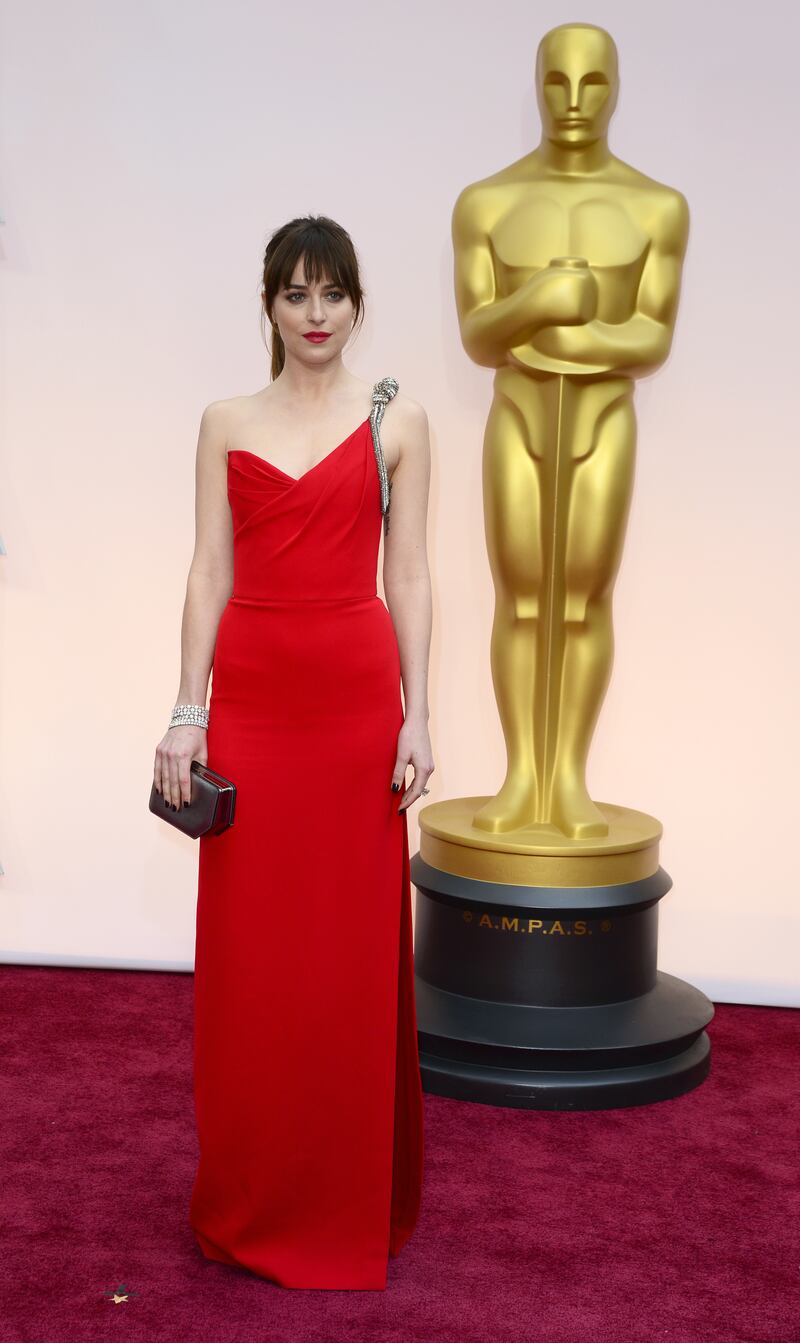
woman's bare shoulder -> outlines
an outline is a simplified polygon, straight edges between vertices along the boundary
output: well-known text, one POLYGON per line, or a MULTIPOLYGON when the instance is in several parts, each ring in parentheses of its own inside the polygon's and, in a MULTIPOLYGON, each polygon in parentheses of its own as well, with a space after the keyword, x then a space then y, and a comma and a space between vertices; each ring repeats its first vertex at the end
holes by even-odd
POLYGON ((263 402, 265 393, 263 389, 255 393, 235 395, 210 402, 203 411, 203 415, 221 421, 248 412, 263 402))
POLYGON ((428 417, 424 408, 415 398, 398 389, 386 408, 381 431, 387 468, 390 478, 402 460, 412 459, 424 464, 429 463, 430 449, 428 417))
POLYGON ((230 446, 235 438, 237 429, 240 429, 255 416, 259 415, 264 408, 264 390, 255 393, 236 395, 215 400, 207 404, 202 413, 202 428, 205 434, 230 446))
POLYGON ((398 390, 390 403, 395 409, 395 419, 399 426, 413 433, 418 434, 428 430, 428 418, 425 410, 421 403, 403 391, 398 390))

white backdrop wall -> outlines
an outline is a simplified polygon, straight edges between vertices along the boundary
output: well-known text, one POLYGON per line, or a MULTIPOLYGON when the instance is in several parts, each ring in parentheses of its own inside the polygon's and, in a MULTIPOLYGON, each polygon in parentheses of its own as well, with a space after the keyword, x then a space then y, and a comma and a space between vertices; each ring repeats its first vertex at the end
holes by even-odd
MULTIPOLYGON (((452 290, 451 208, 460 188, 535 148, 541 133, 532 76, 537 42, 552 25, 574 19, 606 26, 618 45, 622 86, 609 140, 616 155, 688 196, 693 220, 673 351, 665 366, 637 386, 639 444, 635 495, 615 598, 616 663, 589 760, 592 796, 653 812, 664 824, 662 860, 675 885, 661 905, 660 968, 691 980, 717 1000, 800 1004, 796 865, 788 855, 796 828, 798 633, 796 359, 798 175, 794 169, 797 7, 769 2, 753 9, 680 2, 656 9, 631 0, 570 6, 509 0, 498 8, 450 0, 321 4, 5 0, 2 23, 2 318, 1 681, 0 960, 192 968, 197 847, 147 812, 153 757, 178 689, 180 616, 193 540, 193 464, 200 415, 208 401, 258 389, 269 377, 258 322, 261 255, 271 230, 298 213, 328 213, 350 230, 362 263, 369 318, 345 360, 365 380, 390 374, 429 411, 433 458, 429 537, 434 596, 430 723, 437 766, 430 799, 497 791, 505 765, 488 659, 494 594, 483 541, 480 457, 493 373, 470 363, 460 344, 452 290)), ((416 806, 410 814, 411 852, 417 848, 416 806)))

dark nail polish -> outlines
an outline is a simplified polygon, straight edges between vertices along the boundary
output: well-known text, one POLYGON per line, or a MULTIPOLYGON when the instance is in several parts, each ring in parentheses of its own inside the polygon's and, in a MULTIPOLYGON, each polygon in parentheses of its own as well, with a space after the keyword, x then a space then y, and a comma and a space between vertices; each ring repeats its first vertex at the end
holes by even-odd
POLYGON ((399 791, 400 787, 401 786, 397 783, 393 782, 391 786, 393 792, 395 792, 399 791))
POLYGON ((176 812, 177 808, 175 804, 172 804, 172 810, 176 812))
POLYGON ((163 798, 163 799, 165 807, 169 807, 169 803, 166 797, 163 798))

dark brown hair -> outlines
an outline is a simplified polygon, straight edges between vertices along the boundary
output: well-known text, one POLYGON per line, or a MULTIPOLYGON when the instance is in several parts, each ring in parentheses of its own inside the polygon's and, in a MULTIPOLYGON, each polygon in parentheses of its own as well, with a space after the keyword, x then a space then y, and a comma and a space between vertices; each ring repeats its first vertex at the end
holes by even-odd
MULTIPOLYGON (((306 216, 293 219, 276 230, 270 237, 264 257, 262 287, 262 334, 265 313, 271 323, 273 304, 279 291, 291 284, 293 274, 299 260, 303 258, 306 282, 313 283, 325 279, 339 286, 350 298, 354 306, 354 328, 364 315, 364 294, 360 280, 358 261, 351 238, 344 228, 326 216, 306 216)), ((285 363, 285 349, 277 327, 272 324, 271 377, 273 381, 279 374, 285 363)))

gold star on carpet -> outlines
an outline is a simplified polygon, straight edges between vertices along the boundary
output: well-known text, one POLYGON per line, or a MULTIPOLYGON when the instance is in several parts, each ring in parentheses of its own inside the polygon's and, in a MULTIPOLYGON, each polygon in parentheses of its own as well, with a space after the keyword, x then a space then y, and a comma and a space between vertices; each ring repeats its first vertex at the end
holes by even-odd
POLYGON ((128 1301, 129 1297, 138 1294, 130 1289, 125 1283, 121 1283, 115 1288, 106 1288, 102 1294, 117 1304, 128 1301))

